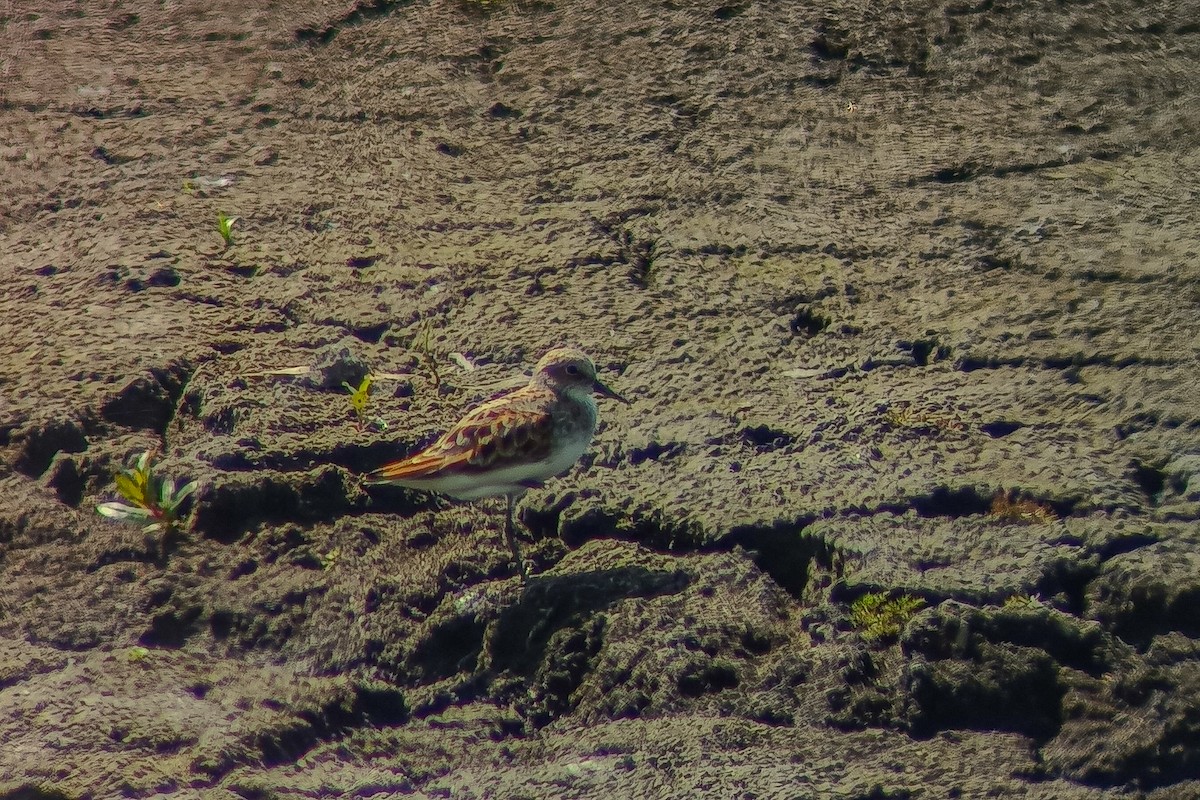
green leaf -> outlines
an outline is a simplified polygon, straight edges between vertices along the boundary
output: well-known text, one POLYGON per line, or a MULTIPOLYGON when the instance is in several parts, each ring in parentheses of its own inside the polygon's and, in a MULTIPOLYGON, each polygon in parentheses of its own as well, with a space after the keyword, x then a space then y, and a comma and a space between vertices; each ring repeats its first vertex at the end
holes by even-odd
POLYGON ((373 376, 367 374, 362 380, 357 388, 352 387, 348 382, 342 382, 346 389, 350 392, 349 403, 356 415, 361 419, 369 402, 371 386, 374 380, 373 376))
POLYGON ((108 502, 97 505, 96 511, 103 516, 124 521, 142 520, 150 518, 150 514, 143 508, 130 506, 119 502, 108 502))
POLYGON ((217 222, 218 226, 218 231, 227 246, 232 245, 232 229, 233 225, 238 219, 238 217, 231 217, 227 216, 223 213, 219 213, 217 222))
POLYGON ((199 488, 199 481, 192 481, 185 484, 178 489, 173 498, 173 504, 176 508, 181 504, 199 488))
POLYGON ((123 473, 119 473, 114 478, 119 494, 134 505, 144 507, 147 505, 143 488, 130 475, 123 473))
POLYGON ((175 507, 172 502, 175 489, 175 484, 174 479, 168 478, 163 480, 160 486, 159 497, 159 508, 166 510, 171 510, 175 507))

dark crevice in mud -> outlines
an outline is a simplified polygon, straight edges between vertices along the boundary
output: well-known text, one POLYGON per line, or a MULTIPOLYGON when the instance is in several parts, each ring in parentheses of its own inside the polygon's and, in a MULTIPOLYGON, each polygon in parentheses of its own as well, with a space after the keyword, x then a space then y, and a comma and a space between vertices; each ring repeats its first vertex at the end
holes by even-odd
MULTIPOLYGON (((769 308, 773 311, 780 314, 789 314, 824 300, 838 295, 838 289, 831 285, 824 285, 812 291, 797 291, 791 292, 769 303, 769 308)), ((765 258, 771 255, 778 255, 782 253, 764 251, 761 255, 765 258)), ((817 250, 814 246, 813 251, 817 250)))
POLYGON ((927 738, 945 729, 1006 730, 1024 734, 1039 742, 1047 741, 1061 729, 1063 721, 1063 700, 1067 689, 1059 682, 1059 665, 1046 653, 1029 647, 984 644, 979 655, 970 660, 950 659, 935 661, 915 660, 906 667, 902 681, 905 723, 910 733, 917 738, 927 738))
POLYGON ((1099 548, 1095 552, 1102 563, 1112 558, 1144 548, 1160 542, 1161 538, 1155 535, 1146 533, 1118 537, 1108 540, 1099 548))
POLYGON ((840 61, 846 59, 850 51, 850 46, 847 31, 839 27, 832 26, 828 20, 821 20, 816 27, 816 36, 809 42, 808 46, 814 58, 819 61, 826 61, 833 60, 840 61))
POLYGON ((735 246, 722 243, 708 243, 697 247, 683 247, 678 250, 677 255, 683 257, 706 256, 734 257, 739 258, 744 257, 750 249, 743 243, 735 246))
POLYGON ((916 186, 922 183, 933 183, 948 184, 968 181, 983 177, 1001 178, 1010 175, 1020 175, 1033 173, 1049 169, 1060 169, 1066 166, 1085 162, 1089 160, 1111 161, 1120 154, 1107 151, 1097 151, 1092 153, 1079 153, 1070 158, 1041 162, 1022 162, 1010 164, 986 164, 969 161, 937 168, 923 177, 915 177, 908 180, 908 186, 916 186))
POLYGON ((225 302, 219 298, 185 291, 181 291, 174 296, 177 298, 189 302, 215 307, 225 307, 225 302))
POLYGON ((1071 686, 1092 685, 1072 677, 1069 670, 1078 670, 1093 679, 1102 679, 1129 662, 1130 650, 1098 626, 1051 607, 1019 605, 985 610, 949 601, 922 614, 907 627, 901 638, 901 649, 908 660, 901 677, 902 715, 912 733, 924 737, 948 728, 1014 730, 1025 734, 1042 744, 1060 732, 1068 718, 1080 714, 1078 693, 1066 708, 1065 701, 1071 686))
POLYGON ((828 328, 832 321, 830 317, 818 313, 809 308, 797 308, 788 324, 789 329, 793 335, 811 338, 828 328))
POLYGON ((948 359, 952 351, 950 346, 941 344, 935 339, 919 339, 912 341, 902 340, 897 343, 897 348, 902 351, 910 353, 916 367, 924 367, 929 365, 931 356, 936 360, 940 361, 948 359))
POLYGON ((51 788, 39 783, 25 783, 6 790, 0 793, 0 800, 76 800, 76 796, 68 794, 57 789, 51 788))
POLYGON ((648 461, 667 461, 680 455, 686 450, 686 445, 681 442, 673 442, 665 444, 658 442, 650 442, 644 447, 637 447, 631 448, 628 454, 628 463, 635 466, 648 461))
POLYGON ((378 323, 356 326, 348 328, 353 336, 361 341, 373 344, 378 343, 385 333, 391 328, 391 321, 386 321, 378 323))
POLYGON ((951 601, 930 612, 904 632, 900 645, 907 656, 918 654, 930 659, 976 658, 983 642, 1012 645, 1044 651, 1060 664, 1097 678, 1115 667, 1126 655, 1126 650, 1115 643, 1112 638, 1098 627, 1058 610, 1043 606, 1024 607, 1019 606, 990 609, 975 608, 951 601))
POLYGON ((806 535, 803 531, 816 517, 807 517, 765 525, 740 526, 716 538, 696 523, 668 523, 658 514, 649 514, 631 519, 610 511, 593 508, 576 517, 561 522, 562 513, 574 502, 575 496, 569 493, 547 510, 526 512, 521 519, 533 534, 539 538, 557 535, 568 548, 575 549, 591 538, 608 537, 631 541, 668 552, 702 552, 731 551, 739 547, 749 552, 755 564, 792 596, 801 597, 808 587, 813 561, 823 569, 841 574, 843 552, 823 537, 806 535))
POLYGON ((1129 475, 1141 490, 1151 505, 1157 505, 1161 501, 1163 492, 1167 483, 1167 474, 1160 466, 1156 466, 1136 460, 1130 464, 1129 475))
POLYGON ((360 256, 352 256, 346 259, 346 266, 351 269, 356 270, 361 270, 370 268, 378 261, 379 255, 364 255, 360 256))
POLYGON ((987 423, 980 425, 980 430, 992 438, 1003 438, 1025 426, 1020 422, 1004 420, 998 420, 993 422, 987 423))
POLYGON ((769 452, 786 448, 796 443, 796 437, 791 434, 764 424, 760 425, 743 427, 738 433, 741 440, 746 444, 761 452, 769 452))
POLYGON ((1046 566, 1034 589, 1034 595, 1050 598, 1059 606, 1069 613, 1079 617, 1084 615, 1086 604, 1086 594, 1088 585, 1099 573, 1099 565, 1093 560, 1083 561, 1065 558, 1056 560, 1046 566))
POLYGON ((0 423, 0 447, 6 447, 12 444, 15 434, 20 430, 22 425, 27 421, 27 417, 23 415, 15 419, 11 418, 4 422, 0 423))
POLYGON ((352 716, 360 716, 364 722, 374 725, 397 725, 405 723, 410 717, 411 713, 405 696, 397 689, 389 685, 381 683, 370 683, 357 685, 354 703, 351 707, 352 716))
POLYGON ((174 417, 177 404, 194 370, 188 362, 172 362, 167 367, 150 369, 150 376, 136 379, 124 387, 118 394, 101 408, 101 417, 109 423, 136 430, 152 430, 160 436, 165 435, 168 425, 174 417))
POLYGON ((265 766, 270 767, 294 762, 323 740, 339 736, 358 721, 361 711, 356 715, 353 708, 347 710, 340 702, 316 711, 306 711, 299 714, 299 719, 290 725, 258 735, 255 743, 265 766))
POLYGON ((965 373, 983 369, 1015 368, 1024 366, 1062 371, 1072 374, 1080 368, 1098 366, 1119 369, 1123 369, 1133 366, 1148 366, 1153 367, 1176 366, 1177 360, 1147 356, 1118 356, 1103 354, 1063 354, 1036 358, 1021 356, 1002 357, 991 355, 964 355, 955 362, 954 368, 965 373))
POLYGON ((59 501, 73 508, 77 508, 82 501, 87 476, 81 473, 78 464, 74 458, 57 458, 53 463, 52 474, 47 484, 56 491, 59 501))
POLYGON ((27 431, 13 466, 19 472, 31 478, 40 478, 51 465, 55 456, 60 452, 77 453, 85 451, 88 446, 85 423, 75 420, 70 419, 52 421, 35 430, 27 431))
POLYGON ((981 496, 974 487, 965 487, 957 489, 951 489, 947 487, 938 487, 928 494, 913 498, 910 502, 913 509, 922 517, 947 517, 954 518, 987 514, 991 507, 991 496, 981 496))
POLYGON ((472 671, 482 651, 487 622, 474 616, 460 616, 451 618, 436 627, 416 645, 405 665, 405 677, 410 684, 415 685, 447 679, 459 673, 472 671))
POLYGON ((830 74, 826 75, 816 74, 810 74, 800 78, 800 82, 805 85, 818 89, 826 89, 839 83, 843 76, 836 74, 830 74))
POLYGON ((707 693, 714 693, 738 687, 739 680, 736 668, 731 664, 720 662, 710 662, 706 664, 691 664, 683 670, 676 680, 676 686, 682 696, 692 698, 700 697, 707 693))
MULTIPOLYGON (((555 506, 558 512, 535 516, 531 522, 556 522, 557 534, 568 548, 575 549, 592 538, 613 538, 640 543, 663 551, 712 549, 704 532, 699 525, 685 522, 674 524, 666 521, 661 513, 650 513, 638 515, 633 518, 608 509, 590 508, 582 514, 557 524, 558 517, 570 502, 566 498, 555 506)), ((542 532, 553 536, 556 530, 542 528, 542 532)))
MULTIPOLYGON (((579 495, 575 492, 566 492, 553 503, 543 508, 524 508, 519 512, 521 525, 537 540, 560 537, 568 547, 578 546, 591 537, 589 533, 576 525, 562 526, 562 513, 577 501, 579 495), (569 544, 566 536, 576 545, 569 544)), ((610 525, 615 523, 615 517, 597 517, 596 521, 605 524, 602 520, 607 520, 610 525)))
POLYGON ((198 606, 192 606, 185 609, 172 609, 161 612, 153 617, 149 628, 143 632, 139 639, 140 644, 153 647, 174 648, 182 647, 192 635, 200 630, 199 622, 203 609, 198 606))
POLYGON ((733 529, 720 540, 721 549, 731 550, 735 547, 741 547, 749 553, 756 566, 767 574, 782 588, 797 599, 803 599, 810 582, 814 562, 825 571, 840 575, 843 569, 844 554, 841 549, 825 538, 804 533, 804 529, 814 521, 816 517, 808 517, 789 522, 779 522, 769 526, 746 526, 733 529))
MULTIPOLYGON (((220 470, 233 473, 263 471, 274 471, 284 473, 294 473, 307 470, 318 464, 326 464, 339 466, 354 474, 365 474, 398 457, 405 452, 414 452, 422 445, 416 444, 407 447, 402 443, 395 441, 381 441, 366 445, 350 443, 336 446, 329 450, 305 449, 294 450, 287 453, 265 453, 240 450, 222 453, 210 459, 212 466, 220 470)), ((204 424, 217 434, 223 432, 225 427, 233 423, 224 412, 207 417, 204 424)))
POLYGON ((305 525, 331 521, 339 517, 369 514, 390 514, 406 517, 436 508, 444 501, 430 493, 389 486, 371 487, 365 491, 356 478, 331 465, 314 472, 254 472, 252 480, 227 482, 203 494, 197 501, 193 528, 206 537, 224 544, 232 544, 248 531, 263 523, 277 524, 290 523, 305 525))
POLYGON ((962 356, 955 363, 955 369, 964 372, 971 372, 982 369, 997 369, 1009 367, 1019 367, 1025 364, 1027 360, 1023 357, 1013 357, 1003 358, 995 356, 962 356))
POLYGON ((357 3, 341 17, 320 27, 308 26, 297 29, 294 35, 297 41, 321 46, 329 44, 342 29, 359 25, 370 20, 385 16, 400 8, 410 5, 414 0, 366 0, 357 3))
POLYGON ((193 527, 207 538, 226 544, 232 544, 246 532, 264 522, 276 524, 286 522, 309 524, 331 520, 355 510, 362 512, 368 507, 366 495, 347 483, 345 472, 331 466, 297 476, 278 473, 258 474, 253 482, 225 482, 212 487, 197 500, 193 527))
POLYGON ((1190 584, 1169 583, 1151 576, 1139 576, 1131 579, 1118 571, 1113 574, 1100 574, 1090 588, 1088 614, 1113 634, 1141 651, 1145 651, 1152 646, 1156 638, 1173 634, 1180 634, 1193 640, 1200 639, 1200 587, 1190 584))
MULTIPOLYGON (((1031 511, 1039 509, 1038 514, 1048 511, 1060 519, 1072 515, 1080 502, 1078 498, 1062 498, 1054 499, 1038 496, 1015 489, 981 492, 978 487, 962 487, 954 489, 945 486, 935 488, 928 494, 912 498, 907 505, 924 518, 942 517, 957 518, 971 516, 992 516, 999 520, 1014 519, 1025 519, 1017 513, 1026 508, 1031 511), (1013 512, 996 508, 997 500, 1007 498, 1006 505, 1013 505, 1013 512)), ((903 513, 906 506, 898 504, 888 504, 876 508, 873 513, 903 513)))

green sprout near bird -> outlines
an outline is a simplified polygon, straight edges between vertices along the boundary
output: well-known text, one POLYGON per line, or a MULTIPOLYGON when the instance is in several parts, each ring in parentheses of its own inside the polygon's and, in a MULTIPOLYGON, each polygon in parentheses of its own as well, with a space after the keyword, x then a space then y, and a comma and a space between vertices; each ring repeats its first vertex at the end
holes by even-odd
POLYGON ((232 230, 234 223, 240 218, 228 216, 222 212, 218 212, 217 228, 227 248, 233 245, 233 237, 232 230))
POLYGON ((124 502, 116 501, 101 503, 95 508, 100 515, 120 521, 142 525, 145 532, 164 531, 169 533, 178 527, 182 504, 198 489, 198 481, 191 481, 178 487, 174 479, 160 477, 154 474, 152 463, 152 452, 146 451, 137 458, 132 466, 117 473, 114 478, 117 489, 124 502))
POLYGON ((356 389, 347 382, 343 382, 343 386, 350 392, 348 401, 355 418, 356 430, 360 433, 372 427, 382 430, 386 430, 388 424, 381 418, 377 417, 368 419, 367 412, 370 401, 371 387, 374 381, 374 377, 366 374, 356 389))

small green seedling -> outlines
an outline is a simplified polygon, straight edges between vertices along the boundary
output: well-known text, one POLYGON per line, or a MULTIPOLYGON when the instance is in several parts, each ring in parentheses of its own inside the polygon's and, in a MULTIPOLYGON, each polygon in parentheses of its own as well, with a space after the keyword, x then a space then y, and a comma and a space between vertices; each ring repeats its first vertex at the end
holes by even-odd
POLYGON ((893 599, 882 593, 868 593, 854 601, 851 606, 851 622, 861 633, 864 640, 871 642, 893 639, 897 637, 911 618, 925 606, 925 600, 905 594, 893 599))
POLYGON ((233 245, 232 227, 239 218, 227 216, 222 212, 218 212, 217 225, 218 231, 224 241, 226 249, 233 245))
POLYGON ((327 571, 333 568, 337 563, 340 553, 340 548, 332 548, 332 549, 318 556, 322 570, 327 571))
POLYGON ((1044 609, 1046 606, 1037 595, 1014 594, 1010 596, 1004 601, 1003 606, 1004 610, 1029 610, 1044 609))
POLYGON ((380 430, 386 430, 387 424, 384 420, 378 417, 368 420, 367 415, 367 409, 369 405, 371 387, 374 380, 373 376, 367 374, 356 389, 347 382, 343 382, 343 386, 351 393, 348 400, 355 417, 356 428, 360 433, 370 427, 374 427, 380 430))
POLYGON ((155 477, 151 464, 151 453, 147 450, 139 456, 132 467, 116 474, 114 478, 119 493, 125 502, 108 502, 97 505, 97 512, 103 516, 130 523, 143 525, 143 530, 147 532, 174 530, 178 525, 180 508, 185 500, 198 489, 198 482, 192 481, 177 488, 174 479, 155 477))
POLYGON ((140 662, 144 660, 150 655, 150 651, 148 648, 140 646, 135 646, 130 648, 126 653, 127 660, 132 663, 140 662))
POLYGON ((430 372, 432 383, 435 389, 440 387, 440 376, 437 369, 436 359, 433 354, 431 341, 432 327, 431 321, 427 319, 424 323, 418 337, 415 341, 416 347, 430 372))

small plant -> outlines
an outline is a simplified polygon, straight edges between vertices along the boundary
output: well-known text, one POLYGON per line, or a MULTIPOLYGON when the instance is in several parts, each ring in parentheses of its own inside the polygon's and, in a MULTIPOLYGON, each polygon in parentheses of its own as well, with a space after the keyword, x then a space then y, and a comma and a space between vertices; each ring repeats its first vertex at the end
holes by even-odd
POLYGON ((135 646, 130 648, 126 653, 127 660, 132 663, 140 662, 144 660, 150 655, 150 651, 148 648, 141 646, 135 646))
POLYGON ((1041 609, 1046 607, 1036 595, 1030 595, 1014 594, 1005 599, 1002 607, 1006 610, 1020 610, 1041 609))
POLYGON ((884 412, 884 420, 894 427, 901 428, 906 428, 934 433, 941 432, 962 432, 966 430, 966 425, 958 416, 951 414, 941 414, 927 410, 915 408, 907 403, 900 403, 884 412))
POLYGON ((323 571, 327 571, 333 568, 337 563, 340 553, 340 548, 333 548, 317 557, 323 571))
POLYGON ((897 637, 911 618, 926 605, 923 599, 907 595, 891 598, 885 593, 868 593, 855 600, 851 606, 851 622, 861 633, 863 639, 870 642, 890 640, 897 637))
POLYGON ((1031 499, 1017 497, 1015 492, 1006 492, 1002 490, 996 492, 992 499, 989 516, 1002 521, 1015 522, 1030 524, 1046 524, 1057 521, 1060 517, 1049 507, 1038 503, 1031 499))
POLYGON ((198 482, 192 481, 178 487, 173 479, 155 476, 151 465, 152 455, 150 451, 145 451, 137 458, 133 466, 116 474, 114 478, 119 493, 125 502, 108 502, 99 504, 96 509, 102 516, 141 525, 146 532, 174 530, 178 526, 180 508, 184 502, 198 487, 198 482))
POLYGON ((422 327, 421 332, 413 342, 430 372, 432 383, 435 389, 440 388, 440 376, 437 369, 436 360, 433 355, 431 343, 432 325, 428 318, 422 327))
POLYGON ((378 417, 368 420, 367 415, 367 409, 369 405, 371 387, 374 380, 373 376, 367 374, 356 389, 347 382, 343 382, 343 386, 350 392, 348 401, 355 416, 356 429, 361 432, 371 427, 386 431, 387 424, 383 419, 378 417))
POLYGON ((217 225, 218 232, 221 236, 227 248, 233 245, 233 237, 232 230, 234 223, 240 218, 228 216, 222 212, 218 212, 217 225))

